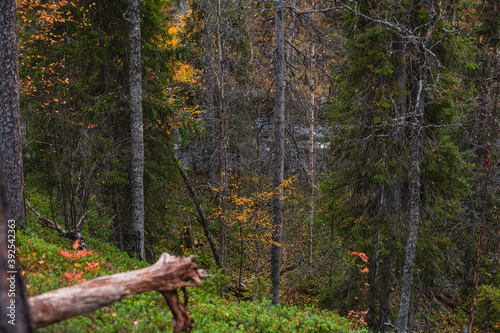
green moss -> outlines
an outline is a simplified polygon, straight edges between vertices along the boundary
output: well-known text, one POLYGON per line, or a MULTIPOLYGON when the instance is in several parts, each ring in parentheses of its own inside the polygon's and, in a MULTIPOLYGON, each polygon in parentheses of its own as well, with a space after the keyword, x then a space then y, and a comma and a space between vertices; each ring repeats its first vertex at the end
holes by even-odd
MULTIPOLYGON (((267 301, 240 302, 221 299, 217 297, 213 287, 218 282, 208 280, 199 288, 189 288, 189 305, 190 313, 195 319, 195 332, 354 332, 359 331, 346 319, 328 311, 321 311, 314 307, 299 308, 295 307, 273 306, 267 301)), ((76 253, 71 248, 71 244, 52 231, 43 229, 37 222, 32 221, 29 228, 18 232, 18 253, 21 268, 24 272, 29 295, 36 295, 54 289, 73 284, 82 279, 88 280, 104 275, 141 268, 149 265, 130 257, 113 246, 99 241, 89 239, 89 245, 93 253, 78 259, 69 258, 61 254, 61 251, 76 253), (65 274, 69 273, 74 275, 81 273, 73 282, 65 274)), ((39 330, 39 332, 157 332, 173 330, 172 316, 162 296, 155 292, 148 292, 118 302, 86 315, 82 315, 39 330)))

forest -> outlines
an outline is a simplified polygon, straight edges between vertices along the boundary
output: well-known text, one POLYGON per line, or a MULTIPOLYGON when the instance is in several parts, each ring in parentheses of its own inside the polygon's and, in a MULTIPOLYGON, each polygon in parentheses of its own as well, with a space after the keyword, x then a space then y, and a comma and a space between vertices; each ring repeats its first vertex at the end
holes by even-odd
MULTIPOLYGON (((0 246, 6 258, 10 220, 16 223, 17 290, 25 290, 31 304, 52 289, 90 285, 94 278, 156 269, 165 260, 189 261, 191 285, 185 281, 166 291, 158 286, 174 316, 173 324, 159 294, 145 293, 38 330, 44 332, 153 332, 179 330, 180 315, 190 318, 183 331, 208 332, 500 332, 500 211, 498 207, 500 144, 498 114, 500 86, 500 0, 96 0, 5 0, 0 3, 0 164, 5 180, 5 200, 0 192, 0 246), (182 288, 184 304, 179 303, 176 288, 182 288)), ((1 332, 32 332, 31 324, 9 327, 2 307, 1 332)), ((0 293, 7 291, 7 259, 1 259, 0 293)))

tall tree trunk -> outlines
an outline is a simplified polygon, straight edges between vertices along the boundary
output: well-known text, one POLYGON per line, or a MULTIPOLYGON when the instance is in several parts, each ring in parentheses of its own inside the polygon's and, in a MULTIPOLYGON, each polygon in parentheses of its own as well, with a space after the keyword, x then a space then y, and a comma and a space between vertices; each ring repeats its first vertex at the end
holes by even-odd
POLYGON ((130 50, 129 76, 130 92, 131 135, 131 190, 132 194, 131 247, 132 252, 136 253, 139 259, 145 260, 144 239, 144 184, 143 180, 144 170, 143 120, 142 107, 142 87, 141 64, 141 40, 140 17, 140 0, 129 0, 128 5, 129 36, 130 50))
MULTIPOLYGON (((11 254, 15 254, 15 224, 12 220, 8 220, 8 208, 6 188, 2 168, 0 164, 0 332, 10 333, 21 332, 32 332, 34 331, 24 283, 21 276, 16 260, 11 258, 11 254)), ((5 21, 2 20, 3 9, 0 5, 0 24, 5 21)))
MULTIPOLYGON (((312 267, 313 230, 314 224, 315 202, 315 159, 314 142, 315 120, 315 110, 316 106, 315 97, 315 82, 313 65, 311 62, 310 70, 309 68, 311 77, 310 84, 311 95, 310 100, 311 105, 310 114, 309 125, 310 129, 309 134, 309 171, 311 188, 310 197, 309 226, 308 251, 308 267, 312 267)), ((315 46, 313 42, 311 49, 311 61, 314 61, 315 53, 315 46)))
POLYGON ((24 286, 16 260, 11 260, 10 255, 15 253, 15 223, 26 227, 23 179, 23 167, 22 162, 19 99, 17 42, 16 37, 16 8, 14 0, 0 1, 0 315, 0 332, 33 332, 32 322, 24 286))
POLYGON ((408 322, 411 294, 411 289, 413 281, 413 269, 415 261, 415 254, 418 236, 418 229, 420 217, 420 195, 421 191, 420 172, 420 165, 422 157, 420 149, 423 136, 422 132, 423 110, 423 93, 426 77, 423 73, 418 84, 418 91, 415 109, 412 118, 413 126, 412 135, 410 143, 410 202, 409 233, 406 247, 406 251, 401 288, 400 303, 398 332, 404 333, 408 332, 408 322))
POLYGON ((273 304, 279 304, 280 300, 280 276, 282 253, 282 236, 283 214, 283 188, 282 188, 284 177, 284 123, 285 119, 284 115, 285 111, 285 64, 284 33, 284 1, 275 1, 275 19, 276 35, 275 40, 276 48, 275 71, 276 93, 275 95, 276 103, 274 111, 274 138, 273 161, 272 165, 273 171, 273 185, 275 192, 273 200, 273 225, 272 236, 273 244, 271 250, 271 292, 273 304))
POLYGON ((430 69, 429 57, 427 53, 431 47, 437 21, 437 17, 434 5, 433 0, 425 0, 425 7, 428 17, 428 25, 422 47, 421 55, 418 64, 419 79, 416 85, 417 93, 415 100, 414 109, 410 119, 412 126, 411 136, 409 144, 410 156, 409 162, 410 176, 409 230, 409 233, 406 248, 406 253, 401 284, 400 302, 398 332, 405 333, 409 331, 408 322, 411 297, 411 291, 413 280, 413 269, 415 262, 415 253, 417 244, 420 215, 421 175, 420 165, 423 157, 424 137, 424 121, 425 95, 428 85, 428 73, 430 69))
MULTIPOLYGON (((468 333, 473 332, 473 325, 477 302, 482 255, 485 232, 491 219, 490 204, 494 195, 494 186, 489 184, 496 182, 496 176, 492 168, 496 169, 492 153, 498 138, 497 127, 497 109, 500 90, 500 63, 495 55, 497 49, 499 0, 489 3, 488 9, 483 1, 485 8, 489 13, 487 19, 489 36, 484 36, 487 38, 485 58, 483 62, 480 93, 478 98, 479 104, 476 118, 478 129, 475 136, 477 148, 477 163, 479 170, 476 192, 473 194, 475 202, 479 202, 478 206, 480 210, 479 217, 479 235, 473 284, 471 309, 468 326, 468 333), (496 63, 497 76, 495 81, 494 78, 495 61, 496 63)), ((493 286, 497 275, 499 246, 495 254, 496 260, 493 269, 492 280, 493 286)), ((486 301, 486 319, 491 316, 491 303, 486 301)), ((489 321, 485 320, 484 332, 488 330, 489 321)))
POLYGON ((219 84, 219 94, 220 130, 219 145, 220 149, 219 156, 220 168, 219 166, 220 212, 219 218, 220 224, 220 254, 222 266, 224 268, 226 260, 227 244, 227 223, 226 219, 227 193, 227 147, 226 143, 227 139, 227 114, 225 106, 225 95, 224 86, 225 82, 224 63, 224 59, 221 21, 222 17, 221 8, 221 0, 217 0, 217 37, 218 50, 219 72, 218 78, 219 84))
POLYGON ((15 219, 18 226, 26 227, 24 193, 23 165, 22 160, 22 144, 19 99, 18 70, 18 60, 16 30, 17 22, 15 1, 8 0, 0 2, 0 159, 2 163, 6 177, 6 183, 8 194, 8 206, 10 218, 15 219))
POLYGON ((214 21, 212 15, 212 8, 210 0, 203 0, 201 7, 204 19, 203 36, 203 53, 204 55, 202 60, 203 64, 203 85, 202 89, 204 105, 206 112, 203 113, 204 126, 209 134, 209 136, 205 142, 205 146, 202 153, 203 159, 203 166, 207 171, 207 176, 210 181, 215 182, 217 181, 217 172, 216 161, 213 157, 216 149, 215 135, 212 134, 216 132, 215 125, 215 88, 214 79, 213 56, 213 45, 214 39, 213 34, 214 26, 213 28, 214 21))
MULTIPOLYGON (((478 137, 484 137, 485 141, 483 144, 485 148, 486 156, 480 161, 482 165, 482 172, 481 176, 483 179, 480 185, 482 189, 481 202, 481 211, 479 219, 480 231, 477 249, 476 264, 474 274, 472 301, 471 310, 468 327, 468 332, 472 332, 474 317, 476 308, 479 285, 479 278, 482 259, 483 240, 488 223, 490 219, 489 202, 492 195, 489 186, 494 176, 491 171, 492 161, 492 147, 497 139, 496 124, 487 125, 488 118, 494 121, 496 121, 499 90, 500 86, 498 82, 500 78, 500 72, 497 77, 497 81, 494 96, 493 105, 490 117, 484 117, 485 125, 485 132, 478 133, 478 137)), ((491 77, 491 73, 490 62, 488 59, 487 64, 486 73, 490 74, 486 77, 491 77)), ((488 115, 488 110, 485 107, 480 114, 484 115, 488 115)), ((491 90, 489 86, 483 92, 485 95, 491 90)), ((487 313, 488 315, 490 305, 487 303, 487 313)), ((494 49, 490 44, 489 50, 494 49)), ((496 275, 492 275, 495 282, 496 275)), ((486 100, 486 95, 483 99, 486 100)), ((478 190, 479 193, 479 185, 478 190)))

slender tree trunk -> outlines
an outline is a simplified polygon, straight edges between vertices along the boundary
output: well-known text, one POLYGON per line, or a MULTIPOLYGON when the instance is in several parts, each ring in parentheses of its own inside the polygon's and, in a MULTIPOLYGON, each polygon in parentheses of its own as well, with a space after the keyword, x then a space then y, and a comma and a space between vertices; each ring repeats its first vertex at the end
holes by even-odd
POLYGON ((221 21, 222 17, 221 8, 221 0, 218 0, 217 5, 217 38, 219 69, 218 79, 219 83, 219 94, 220 129, 219 146, 220 150, 219 155, 219 159, 220 165, 219 169, 220 209, 219 222, 220 220, 220 252, 222 267, 224 268, 226 260, 227 244, 227 223, 226 218, 227 200, 227 147, 226 143, 227 139, 227 114, 225 106, 225 94, 224 87, 225 83, 224 76, 224 59, 221 21))
POLYGON ((282 237, 283 215, 283 189, 282 187, 284 179, 284 146, 285 80, 284 18, 284 1, 275 1, 275 19, 276 35, 275 40, 276 50, 275 71, 276 93, 275 95, 276 103, 274 111, 274 138, 273 161, 273 185, 275 192, 273 200, 273 225, 272 236, 273 244, 271 250, 271 292, 273 304, 279 304, 280 300, 280 277, 282 253, 282 237))
MULTIPOLYGON (((477 298, 479 286, 479 278, 482 259, 483 242, 485 231, 489 217, 488 203, 490 194, 489 186, 491 181, 492 149, 491 147, 496 140, 497 135, 495 130, 495 125, 493 125, 489 131, 486 125, 486 133, 478 133, 478 136, 484 136, 488 140, 484 144, 488 149, 487 154, 481 163, 484 165, 484 180, 481 185, 482 189, 480 224, 480 232, 477 251, 476 262, 474 273, 472 300, 471 310, 468 327, 468 332, 472 332, 474 318, 477 302, 477 298)), ((499 89, 499 84, 497 84, 494 97, 493 106, 490 117, 496 122, 496 118, 499 89)), ((484 110, 484 114, 489 111, 484 110)), ((500 73, 497 77, 500 78, 500 73)), ((495 274, 493 280, 494 280, 496 276, 495 274)), ((489 73, 489 67, 487 71, 489 73)), ((484 120, 486 123, 487 119, 484 120)))
POLYGON ((131 135, 131 188, 132 196, 131 245, 131 250, 138 255, 138 259, 145 260, 144 239, 144 184, 143 180, 144 170, 143 120, 142 107, 142 86, 141 63, 141 40, 140 17, 140 0, 129 0, 128 5, 129 36, 130 48, 129 76, 130 92, 131 135))
MULTIPOLYGON (((315 159, 314 142, 315 120, 315 110, 316 106, 315 99, 315 86, 314 71, 312 63, 310 69, 311 80, 310 81, 311 97, 310 102, 311 104, 309 124, 310 129, 309 134, 309 170, 311 187, 310 198, 309 225, 308 252, 308 263, 309 267, 312 267, 313 230, 314 224, 315 202, 315 159)), ((315 46, 316 45, 312 44, 311 55, 311 61, 314 61, 315 53, 315 46)))
POLYGON ((417 244, 420 215, 421 175, 420 165, 422 161, 424 142, 424 127, 425 92, 428 86, 428 73, 430 70, 430 65, 427 61, 426 52, 430 49, 435 30, 437 20, 437 16, 434 7, 433 0, 425 0, 425 7, 428 17, 428 25, 423 44, 424 49, 418 63, 418 67, 420 75, 417 85, 416 84, 417 92, 414 110, 411 116, 412 129, 409 146, 410 152, 409 168, 410 170, 410 196, 409 219, 409 233, 406 248, 406 253, 401 284, 400 302, 398 332, 405 333, 409 331, 408 323, 411 297, 411 289, 413 281, 413 269, 415 262, 415 253, 417 244))
POLYGON ((10 0, 0 2, 0 159, 4 169, 8 194, 9 212, 10 218, 15 219, 18 226, 26 227, 24 193, 24 187, 22 153, 22 144, 19 99, 18 70, 18 60, 16 30, 17 22, 15 1, 10 0))
POLYGON ((420 178, 421 148, 423 136, 422 130, 423 112, 424 108, 423 101, 423 95, 426 76, 424 72, 418 83, 418 90, 416 104, 412 120, 413 124, 412 135, 410 139, 410 202, 409 233, 406 248, 406 252, 401 287, 398 332, 404 333, 408 332, 408 322, 411 297, 411 289, 413 281, 413 269, 415 261, 415 254, 418 236, 418 229, 420 217, 420 201, 421 185, 420 178))
POLYGON ((209 134, 203 150, 203 165, 207 171, 207 176, 210 181, 217 182, 217 171, 216 160, 214 157, 216 149, 215 135, 212 134, 216 132, 215 119, 215 88, 214 79, 213 56, 213 48, 214 38, 213 34, 214 26, 214 21, 212 15, 212 8, 210 0, 203 0, 201 7, 204 16, 203 39, 203 50, 204 54, 203 59, 203 66, 204 70, 203 75, 203 85, 202 90, 204 102, 204 106, 206 110, 203 114, 206 129, 209 134))

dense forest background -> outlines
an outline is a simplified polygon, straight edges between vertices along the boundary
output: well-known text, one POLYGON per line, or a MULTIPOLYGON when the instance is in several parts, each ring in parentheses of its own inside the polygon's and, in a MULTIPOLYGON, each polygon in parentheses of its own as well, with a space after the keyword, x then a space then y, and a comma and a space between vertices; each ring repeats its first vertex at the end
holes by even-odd
POLYGON ((316 304, 367 324, 373 331, 434 331, 445 323, 451 330, 500 331, 500 298, 499 275, 500 231, 498 199, 499 132, 497 114, 500 83, 499 0, 331 1, 326 0, 282 1, 198 0, 189 1, 141 0, 141 53, 144 169, 144 247, 141 255, 131 181, 133 148, 130 99, 131 74, 129 24, 132 20, 127 1, 18 0, 21 123, 26 199, 34 202, 40 195, 50 199, 50 218, 71 230, 86 216, 81 232, 88 238, 98 238, 153 263, 164 250, 175 254, 198 254, 201 265, 219 274, 219 294, 233 293, 254 299, 266 298, 272 286, 274 301, 292 305, 316 304), (278 108, 284 108, 284 123, 280 123, 278 108), (275 219, 282 204, 282 225, 275 219), (279 156, 283 158, 279 184, 279 156))

